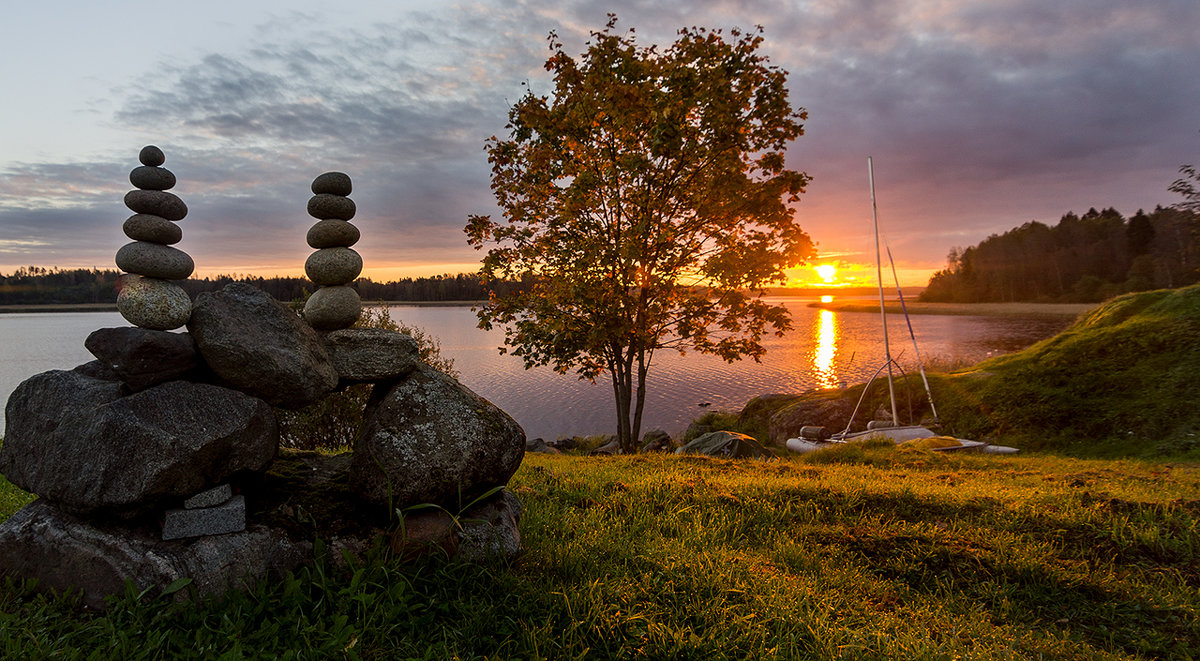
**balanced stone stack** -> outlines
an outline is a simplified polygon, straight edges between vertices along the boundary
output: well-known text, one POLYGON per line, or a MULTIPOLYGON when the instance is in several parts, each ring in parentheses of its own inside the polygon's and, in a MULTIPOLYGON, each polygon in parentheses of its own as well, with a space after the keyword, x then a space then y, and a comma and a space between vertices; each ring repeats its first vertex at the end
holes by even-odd
POLYGON ((361 301, 357 292, 347 285, 362 272, 363 264, 361 256, 350 247, 359 240, 360 232, 350 221, 356 213, 356 206, 348 196, 353 188, 349 175, 338 172, 328 172, 319 176, 312 182, 311 189, 314 194, 307 204, 307 212, 319 221, 311 227, 307 235, 307 243, 316 250, 306 261, 305 270, 309 278, 321 287, 311 295, 304 308, 305 319, 317 330, 330 331, 349 327, 356 322, 361 312, 361 301))
MULTIPOLYGON (((510 416, 420 359, 418 344, 407 334, 375 328, 340 328, 322 334, 262 290, 236 282, 219 291, 200 293, 185 312, 124 316, 141 327, 99 328, 84 344, 98 359, 75 368, 36 374, 17 386, 7 402, 0 470, 12 484, 39 497, 0 525, 0 577, 37 580, 38 590, 77 590, 89 607, 104 608, 106 596, 124 592, 127 580, 148 595, 186 577, 201 597, 279 577, 314 558, 313 532, 329 544, 331 558, 364 554, 383 538, 400 558, 434 547, 466 559, 518 553, 521 504, 511 492, 501 490, 518 468, 524 454, 524 432, 510 416), (277 408, 298 409, 318 401, 349 383, 371 384, 374 390, 352 452, 331 456, 280 451, 277 408), (410 514, 398 529, 390 520, 395 511, 425 503, 455 508, 474 503, 449 523, 410 514), (151 326, 169 326, 183 319, 188 332, 172 333, 151 326)), ((125 199, 137 214, 126 223, 126 233, 136 241, 119 252, 118 263, 135 274, 145 293, 131 309, 156 308, 151 297, 164 298, 191 269, 166 257, 180 236, 172 223, 187 213, 179 199, 165 192, 175 178, 160 167, 162 152, 148 146, 130 180, 140 188, 125 199)), ((324 330, 353 323, 361 308, 356 292, 345 286, 361 270, 361 260, 348 246, 357 240, 348 176, 332 172, 317 178, 309 208, 320 220, 308 240, 319 250, 307 269, 328 297, 354 296, 341 312, 325 314, 321 305, 308 312, 324 330)))
POLYGON ((117 302, 119 311, 126 320, 138 327, 155 330, 171 330, 184 325, 190 317, 191 303, 187 293, 172 281, 186 279, 194 269, 193 260, 188 254, 170 246, 181 241, 182 232, 176 223, 187 215, 187 207, 179 197, 167 191, 177 183, 174 174, 161 166, 165 160, 164 153, 157 146, 145 146, 138 157, 142 165, 132 170, 129 179, 137 189, 129 192, 124 199, 126 206, 136 213, 125 221, 123 228, 126 235, 133 240, 118 250, 115 260, 120 269, 134 275, 126 276, 117 302))

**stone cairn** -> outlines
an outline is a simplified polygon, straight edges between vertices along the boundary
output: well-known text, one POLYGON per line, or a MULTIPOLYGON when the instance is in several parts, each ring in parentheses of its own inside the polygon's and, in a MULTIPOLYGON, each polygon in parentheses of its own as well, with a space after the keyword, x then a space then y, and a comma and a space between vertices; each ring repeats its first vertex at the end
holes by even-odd
MULTIPOLYGON (((470 559, 518 553, 521 502, 503 487, 524 458, 525 432, 506 413, 420 360, 416 342, 406 334, 374 328, 346 328, 320 333, 295 313, 254 286, 236 282, 217 292, 201 293, 184 313, 124 314, 140 327, 98 328, 84 344, 97 359, 70 370, 54 370, 30 377, 14 390, 6 406, 6 436, 0 448, 0 474, 39 498, 0 524, 0 576, 37 580, 40 591, 80 591, 85 606, 103 609, 106 596, 123 594, 127 579, 151 597, 178 579, 191 578, 190 594, 205 598, 276 578, 314 559, 314 534, 328 544, 331 559, 347 553, 362 558, 381 538, 401 560, 432 549, 470 559), (352 452, 335 455, 280 450, 277 408, 303 408, 352 383, 373 384, 374 391, 352 452), (456 518, 434 508, 396 522, 397 513, 420 503, 456 510, 475 502, 456 518), (186 322, 187 333, 160 330, 174 322, 186 322)), ((131 178, 138 189, 125 198, 135 213, 124 230, 136 241, 119 252, 118 264, 139 276, 143 294, 125 294, 129 309, 160 308, 153 297, 175 297, 170 280, 185 277, 192 267, 166 246, 180 237, 172 222, 186 213, 181 201, 163 191, 173 180, 158 149, 147 148, 131 178)), ((321 220, 308 239, 319 251, 338 250, 334 268, 310 265, 309 274, 337 297, 362 263, 348 247, 359 234, 346 220, 353 214, 348 176, 318 176, 310 208, 321 220)), ((321 317, 324 328, 353 322, 358 313, 357 294, 353 311, 321 317)))
POLYGON ((358 277, 363 267, 362 257, 351 248, 360 238, 360 232, 350 221, 356 213, 356 206, 348 196, 353 188, 350 176, 340 172, 327 172, 314 179, 310 188, 314 194, 306 206, 309 215, 319 220, 307 232, 307 243, 315 250, 306 261, 305 273, 320 288, 311 295, 304 308, 305 319, 316 329, 326 331, 347 328, 356 322, 361 312, 361 301, 357 292, 347 285, 358 277))
POLYGON ((154 330, 169 330, 181 327, 188 321, 191 311, 191 302, 186 292, 172 281, 185 280, 194 270, 193 260, 188 254, 170 246, 181 241, 182 233, 176 222, 186 217, 188 208, 179 197, 167 191, 177 183, 174 174, 161 166, 165 161, 165 154, 157 146, 145 146, 139 154, 140 166, 131 171, 129 178, 137 190, 130 191, 124 198, 125 205, 135 213, 124 222, 123 229, 126 235, 134 240, 118 250, 115 260, 118 267, 130 274, 123 279, 123 286, 118 296, 117 308, 126 320, 138 327, 154 330))

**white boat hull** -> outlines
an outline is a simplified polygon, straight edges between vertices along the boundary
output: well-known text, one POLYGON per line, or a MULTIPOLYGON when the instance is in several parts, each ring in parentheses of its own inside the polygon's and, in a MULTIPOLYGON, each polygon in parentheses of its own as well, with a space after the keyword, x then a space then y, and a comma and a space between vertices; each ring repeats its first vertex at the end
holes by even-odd
MULTIPOLYGON (((787 439, 785 444, 788 450, 801 454, 809 453, 841 443, 867 439, 873 437, 887 438, 897 444, 938 436, 940 435, 925 427, 917 426, 900 426, 879 428, 866 431, 835 435, 828 441, 795 438, 787 439)), ((1018 452, 1017 448, 994 445, 984 442, 961 439, 955 439, 960 444, 956 446, 929 448, 933 451, 977 451, 993 454, 1010 454, 1018 452)))

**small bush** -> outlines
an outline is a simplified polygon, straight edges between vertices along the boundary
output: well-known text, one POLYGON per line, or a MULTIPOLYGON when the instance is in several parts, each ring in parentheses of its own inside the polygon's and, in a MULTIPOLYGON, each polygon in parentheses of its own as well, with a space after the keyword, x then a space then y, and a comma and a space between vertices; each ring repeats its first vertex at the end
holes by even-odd
MULTIPOLYGON (((373 388, 372 384, 354 384, 335 392, 304 408, 297 410, 275 409, 280 427, 280 442, 283 447, 305 450, 344 451, 352 446, 362 422, 364 411, 373 388)), ((439 341, 420 328, 393 321, 387 307, 382 305, 365 308, 355 328, 379 328, 409 334, 417 343, 421 360, 432 367, 453 377, 458 376, 453 359, 442 355, 439 341)))

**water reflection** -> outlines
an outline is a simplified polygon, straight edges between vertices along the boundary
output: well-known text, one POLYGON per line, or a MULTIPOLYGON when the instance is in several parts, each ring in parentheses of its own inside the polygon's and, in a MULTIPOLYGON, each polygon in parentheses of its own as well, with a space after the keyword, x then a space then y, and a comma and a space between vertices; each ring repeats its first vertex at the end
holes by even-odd
MULTIPOLYGON (((746 360, 730 364, 714 356, 690 352, 683 356, 669 352, 657 356, 651 372, 643 429, 661 428, 677 434, 706 409, 738 410, 752 397, 767 393, 800 393, 808 389, 865 381, 884 360, 878 314, 817 310, 804 299, 776 299, 790 309, 794 329, 781 338, 770 334, 762 339, 766 354, 761 363, 746 360)), ((408 306, 391 308, 392 318, 422 328, 439 339, 443 354, 455 359, 463 384, 504 409, 520 422, 531 437, 555 438, 560 435, 610 433, 615 429, 613 394, 605 376, 593 384, 547 368, 524 370, 521 358, 496 351, 503 340, 503 330, 481 331, 469 306, 408 306)), ((43 370, 64 369, 92 360, 83 342, 95 328, 126 325, 117 312, 74 313, 0 314, 0 405, 21 381, 43 370)), ((1013 351, 1060 330, 1065 321, 991 317, 924 315, 912 318, 922 356, 968 364, 994 353, 1013 351)), ((903 316, 891 315, 893 337, 908 337, 903 316)), ((906 367, 913 351, 896 353, 906 367)), ((4 430, 0 408, 0 437, 4 430)))
POLYGON ((814 334, 815 342, 815 350, 813 356, 813 374, 819 388, 833 388, 839 386, 839 380, 834 369, 834 361, 837 351, 837 319, 834 312, 827 310, 820 310, 814 334))

